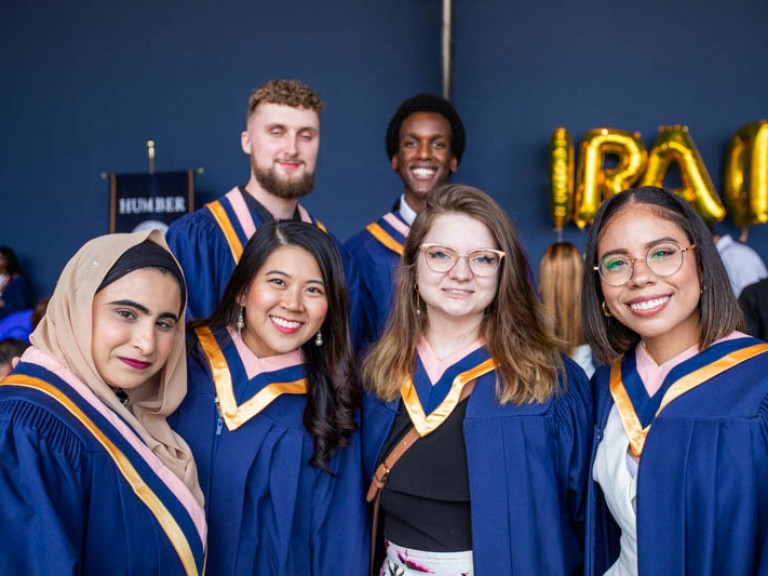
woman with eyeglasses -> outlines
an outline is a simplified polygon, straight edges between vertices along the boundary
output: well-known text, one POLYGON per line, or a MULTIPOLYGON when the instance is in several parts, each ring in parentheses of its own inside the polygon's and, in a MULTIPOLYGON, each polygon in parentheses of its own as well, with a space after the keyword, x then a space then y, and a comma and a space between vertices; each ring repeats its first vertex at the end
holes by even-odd
POLYGON ((463 185, 448 185, 431 193, 406 242, 393 307, 385 332, 364 360, 362 370, 365 391, 363 418, 364 463, 367 477, 373 479, 367 497, 373 503, 376 551, 373 568, 380 575, 434 574, 444 576, 468 574, 570 574, 582 569, 582 542, 587 473, 592 424, 588 384, 582 370, 558 351, 558 344, 547 327, 542 306, 530 285, 530 270, 510 220, 498 204, 482 191, 463 185), (393 462, 393 448, 403 453, 393 462))
POLYGON ((706 224, 680 196, 660 188, 646 187, 621 192, 604 203, 594 218, 587 242, 582 308, 585 334, 597 356, 606 364, 594 376, 596 420, 588 519, 588 574, 759 574, 768 569, 768 344, 742 334, 743 318, 706 224))

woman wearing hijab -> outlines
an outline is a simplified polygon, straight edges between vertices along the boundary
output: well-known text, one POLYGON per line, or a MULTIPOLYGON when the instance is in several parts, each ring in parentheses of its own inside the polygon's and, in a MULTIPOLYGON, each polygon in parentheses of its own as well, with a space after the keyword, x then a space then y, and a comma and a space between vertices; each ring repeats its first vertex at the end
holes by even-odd
POLYGON ((176 409, 186 394, 184 330, 185 287, 182 274, 158 230, 98 237, 84 245, 65 267, 48 306, 47 313, 31 337, 32 344, 12 373, 0 382, 0 523, 4 528, 0 544, 0 574, 201 574, 206 530, 196 470, 188 445, 167 425, 166 416, 176 409))

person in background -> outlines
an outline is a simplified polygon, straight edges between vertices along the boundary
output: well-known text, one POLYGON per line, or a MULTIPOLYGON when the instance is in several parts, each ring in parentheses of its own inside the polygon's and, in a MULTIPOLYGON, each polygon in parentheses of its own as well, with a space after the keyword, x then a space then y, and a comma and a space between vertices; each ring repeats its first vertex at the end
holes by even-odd
POLYGON ((746 331, 753 336, 764 340, 768 340, 768 278, 746 286, 742 291, 738 299, 741 308, 744 314, 746 325, 746 331))
POLYGON ((542 302, 550 317, 556 335, 560 341, 561 350, 577 362, 590 378, 595 370, 591 348, 585 341, 581 321, 581 282, 583 271, 583 259, 577 247, 570 242, 558 242, 546 248, 539 265, 539 290, 542 302))
POLYGON ((440 576, 536 574, 575 574, 583 568, 583 530, 592 418, 589 386, 582 369, 561 353, 530 282, 529 267, 512 224, 498 203, 482 191, 463 185, 447 185, 430 193, 406 241, 391 318, 380 340, 372 346, 362 365, 364 465, 366 477, 373 479, 367 498, 378 504, 382 525, 375 524, 378 556, 375 563, 382 575, 433 573, 440 576), (396 446, 406 446, 410 447, 393 467, 389 455, 396 446))
POLYGON ((0 574, 58 574, 195 575, 203 572, 206 531, 202 497, 190 448, 169 426, 165 417, 179 406, 187 390, 184 333, 185 286, 182 273, 158 231, 102 236, 85 244, 67 264, 59 279, 45 315, 30 338, 32 343, 12 372, 0 382, 0 523, 4 527, 0 545, 0 574))
POLYGON ((734 294, 738 298, 745 287, 756 282, 761 279, 768 277, 768 269, 759 254, 752 248, 746 244, 735 240, 728 234, 718 235, 715 225, 707 224, 713 237, 716 247, 729 278, 734 294))
POLYGON ((22 354, 29 346, 29 342, 22 340, 11 338, 0 340, 0 380, 12 371, 12 362, 15 358, 19 358, 22 354))
MULTIPOLYGON (((309 222, 325 231, 324 225, 308 213, 298 201, 311 193, 314 187, 320 141, 320 115, 324 106, 318 94, 299 80, 270 80, 254 91, 248 101, 245 130, 241 133, 241 148, 250 159, 250 178, 244 186, 236 186, 225 195, 201 208, 174 221, 166 233, 168 244, 186 272, 189 289, 188 319, 204 319, 210 316, 221 301, 227 283, 249 239, 261 225, 273 219, 309 222)), ((341 244, 333 238, 344 259, 350 296, 353 338, 361 342, 365 331, 365 316, 359 302, 358 276, 341 244)))
POLYGON ((674 193, 654 186, 623 191, 605 202, 595 216, 587 238, 582 304, 584 334, 599 360, 605 363, 591 379, 595 397, 596 421, 587 523, 587 574, 658 576, 662 574, 756 574, 765 572, 768 541, 768 345, 742 333, 743 319, 725 270, 706 225, 686 201, 674 193))
POLYGON ((195 326, 189 356, 190 393, 170 422, 189 442, 198 463, 210 527, 207 566, 209 573, 225 575, 320 576, 365 574, 368 546, 356 412, 359 401, 348 323, 348 302, 342 261, 329 236, 312 225, 303 222, 273 220, 262 225, 248 243, 213 317, 195 326))
POLYGON ((20 267, 16 255, 10 247, 0 247, 0 320, 11 314, 31 307, 32 301, 32 291, 27 279, 20 267))
POLYGON ((37 325, 44 314, 49 298, 47 297, 39 300, 33 308, 27 309, 12 313, 8 315, 0 321, 0 340, 10 338, 28 342, 31 333, 37 325))
POLYGON ((459 114, 450 102, 434 94, 422 93, 404 101, 392 117, 387 128, 385 140, 387 157, 393 170, 402 180, 403 192, 390 211, 349 239, 345 245, 352 257, 361 279, 361 295, 368 319, 369 333, 366 338, 369 342, 375 340, 383 331, 392 303, 397 269, 400 263, 404 244, 416 215, 423 208, 427 195, 438 186, 446 183, 457 170, 465 148, 465 129, 459 114))

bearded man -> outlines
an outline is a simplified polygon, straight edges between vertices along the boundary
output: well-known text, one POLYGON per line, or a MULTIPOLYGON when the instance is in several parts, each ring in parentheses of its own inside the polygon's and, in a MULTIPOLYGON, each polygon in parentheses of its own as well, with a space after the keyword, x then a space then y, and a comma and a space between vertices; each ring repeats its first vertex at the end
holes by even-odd
MULTIPOLYGON (((320 114, 324 106, 318 94, 302 82, 295 80, 270 80, 252 93, 249 99, 245 130, 241 134, 242 151, 250 157, 251 175, 246 185, 235 187, 222 197, 173 222, 166 233, 167 242, 185 272, 189 292, 187 311, 187 319, 203 319, 211 315, 220 301, 229 278, 246 244, 259 226, 271 219, 290 219, 306 221, 325 230, 324 226, 307 212, 299 203, 299 199, 309 194, 314 187, 320 139, 320 114)), ((357 313, 357 277, 341 244, 333 238, 344 259, 349 289, 353 339, 363 332, 362 315, 357 313)))

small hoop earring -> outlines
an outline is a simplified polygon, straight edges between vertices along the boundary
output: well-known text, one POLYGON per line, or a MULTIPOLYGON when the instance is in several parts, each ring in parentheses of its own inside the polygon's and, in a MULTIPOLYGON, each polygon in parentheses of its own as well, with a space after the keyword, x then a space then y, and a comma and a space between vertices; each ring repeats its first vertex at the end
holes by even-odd
POLYGON ((603 301, 601 306, 602 310, 604 316, 609 318, 613 316, 612 315, 605 301, 603 301))
POLYGON ((323 344, 323 340, 321 332, 322 331, 318 331, 315 337, 315 338, 314 342, 317 347, 321 347, 323 344))
POLYGON ((245 326, 244 313, 244 307, 241 306, 239 312, 235 325, 238 333, 238 336, 242 338, 242 330, 245 326))

